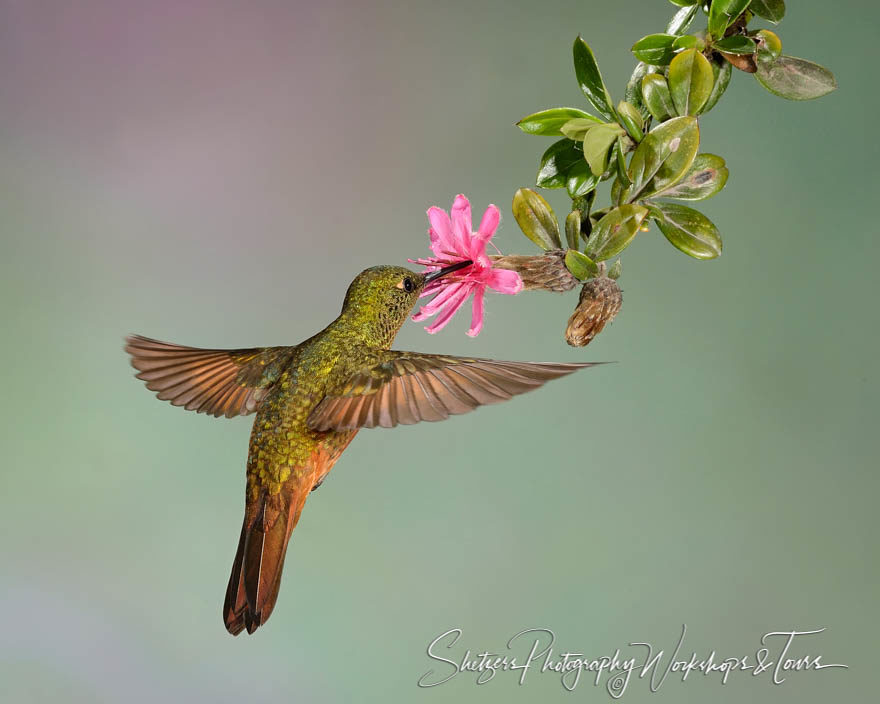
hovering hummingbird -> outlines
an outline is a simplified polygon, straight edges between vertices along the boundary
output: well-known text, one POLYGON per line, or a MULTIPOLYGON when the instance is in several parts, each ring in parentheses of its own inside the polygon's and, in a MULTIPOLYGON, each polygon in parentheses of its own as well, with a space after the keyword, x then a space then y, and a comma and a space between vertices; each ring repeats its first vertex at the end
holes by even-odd
POLYGON ((229 417, 256 412, 248 451, 245 514, 223 608, 224 625, 231 634, 252 633, 269 618, 277 598, 287 544, 310 492, 317 488, 360 428, 389 427, 421 421, 437 421, 532 390, 545 382, 593 364, 511 362, 390 350, 390 346, 427 284, 473 264, 463 261, 423 275, 397 266, 377 266, 361 272, 349 286, 340 315, 322 331, 298 345, 230 350, 192 348, 137 336, 128 336, 126 348, 138 376, 161 399, 196 412, 229 417))

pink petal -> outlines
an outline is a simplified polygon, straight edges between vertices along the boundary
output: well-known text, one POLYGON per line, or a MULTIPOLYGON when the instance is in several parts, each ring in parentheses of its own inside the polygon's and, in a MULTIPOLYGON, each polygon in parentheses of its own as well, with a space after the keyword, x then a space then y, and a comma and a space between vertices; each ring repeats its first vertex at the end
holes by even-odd
POLYGON ((484 278, 485 283, 493 289, 501 293, 510 294, 515 294, 520 292, 524 286, 520 276, 517 272, 503 269, 492 269, 484 278))
POLYGON ((489 266, 489 261, 485 254, 485 249, 486 245, 495 233, 500 221, 500 213, 497 207, 493 205, 489 205, 484 214, 478 232, 474 234, 470 242, 469 250, 469 254, 472 260, 479 261, 485 266, 489 266))
POLYGON ((421 307, 418 313, 412 317, 417 321, 422 320, 438 312, 443 306, 464 284, 456 283, 446 287, 430 301, 421 307))
POLYGON ((469 293, 469 287, 461 286, 448 301, 444 310, 442 311, 431 325, 426 327, 426 331, 432 334, 437 332, 447 325, 456 312, 464 303, 469 293))
POLYGON ((490 237, 495 233, 500 222, 500 211, 494 204, 490 204, 485 211, 480 224, 479 229, 479 234, 486 234, 490 237))
POLYGON ((472 310, 472 317, 471 326, 466 334, 472 337, 478 336, 483 326, 484 306, 484 300, 485 288, 479 287, 474 294, 472 310))
POLYGON ((480 232, 474 235, 469 245, 469 258, 473 261, 478 262, 484 266, 490 266, 489 261, 485 254, 486 245, 493 234, 485 234, 480 232))
POLYGON ((435 254, 440 257, 443 252, 450 252, 455 251, 455 238, 449 215, 439 207, 433 206, 427 210, 427 215, 431 224, 431 230, 429 231, 431 238, 431 247, 435 254))
POLYGON ((426 258, 424 259, 408 259, 407 262, 415 264, 419 264, 426 267, 429 271, 434 270, 441 268, 444 264, 435 258, 426 258))
POLYGON ((467 198, 463 195, 459 194, 455 199, 453 204, 451 213, 453 228, 458 244, 456 251, 466 257, 470 255, 469 246, 472 235, 472 222, 471 207, 467 198))

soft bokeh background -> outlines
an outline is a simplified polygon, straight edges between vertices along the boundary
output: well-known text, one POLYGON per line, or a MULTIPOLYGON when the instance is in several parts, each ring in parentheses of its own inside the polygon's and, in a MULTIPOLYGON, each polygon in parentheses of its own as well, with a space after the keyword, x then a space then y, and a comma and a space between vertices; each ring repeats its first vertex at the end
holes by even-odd
POLYGON ((717 677, 669 681, 653 696, 642 679, 632 682, 625 698, 636 702, 817 702, 870 699, 878 622, 877 479, 876 142, 873 44, 880 13, 872 3, 792 3, 780 30, 787 51, 833 68, 841 90, 817 102, 794 104, 772 97, 742 73, 703 125, 704 149, 726 156, 732 175, 725 193, 705 205, 726 238, 723 258, 702 264, 674 251, 656 231, 641 236, 624 258, 625 305, 617 321, 585 351, 566 347, 561 332, 576 298, 542 294, 490 298, 484 334, 469 340, 466 314, 435 338, 409 323, 397 339, 400 348, 522 359, 615 360, 513 402, 438 424, 362 433, 310 503, 293 539, 278 608, 257 636, 231 639, 222 627, 220 609, 240 525, 249 419, 214 420, 161 404, 135 380, 120 346, 130 331, 203 347, 296 343, 333 319, 349 280, 367 265, 402 262, 427 250, 425 209, 465 191, 478 210, 494 201, 508 214, 496 241, 505 252, 531 252, 508 211, 514 189, 531 183, 544 139, 521 135, 512 123, 534 109, 584 102, 571 73, 570 44, 578 31, 588 39, 617 98, 634 62, 626 48, 641 35, 661 30, 674 7, 662 1, 346 2, 44 2, 0 1, 0 308, 3 330, 0 501, 0 685, 8 702, 347 702, 609 700, 585 681, 569 696, 554 675, 530 677, 522 688, 509 673, 480 688, 468 674, 431 690, 417 689, 430 639, 457 625, 465 631, 454 658, 468 648, 500 650, 523 627, 555 629, 559 647, 601 656, 634 640, 670 651, 686 622, 686 652, 750 655, 766 630, 829 628, 797 648, 851 668, 793 675, 782 687, 743 674, 721 687, 717 677))

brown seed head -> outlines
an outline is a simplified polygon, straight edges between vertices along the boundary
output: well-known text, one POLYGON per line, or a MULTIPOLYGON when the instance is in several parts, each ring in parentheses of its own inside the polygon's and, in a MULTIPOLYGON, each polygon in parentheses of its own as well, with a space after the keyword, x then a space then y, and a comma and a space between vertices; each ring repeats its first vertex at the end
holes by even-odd
POLYGON ((547 290, 557 292, 566 292, 571 290, 578 284, 578 280, 567 269, 564 262, 565 254, 564 250, 550 250, 541 255, 532 256, 516 255, 490 255, 494 267, 518 272, 523 280, 524 290, 547 290))
POLYGON ((612 321, 620 309, 622 302, 622 293, 616 281, 603 275, 587 281, 582 288, 577 307, 569 319, 565 336, 568 344, 576 347, 585 346, 591 342, 594 337, 602 331, 606 324, 612 321))

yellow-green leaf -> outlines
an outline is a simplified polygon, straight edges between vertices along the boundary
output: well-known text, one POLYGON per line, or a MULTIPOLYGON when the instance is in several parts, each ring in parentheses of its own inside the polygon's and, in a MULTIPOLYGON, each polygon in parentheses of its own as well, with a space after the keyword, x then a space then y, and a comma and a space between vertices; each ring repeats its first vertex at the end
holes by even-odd
POLYGON ((601 121, 596 119, 574 118, 563 124, 560 130, 563 135, 575 141, 582 141, 588 130, 599 125, 605 125, 601 121))
POLYGON ((710 111, 717 103, 728 87, 732 73, 732 66, 728 61, 721 59, 720 63, 713 60, 711 63, 713 74, 713 87, 708 99, 701 109, 700 114, 710 111))
POLYGON ((614 208, 596 223, 589 240, 587 248, 587 255, 595 261, 603 261, 615 256, 624 250, 636 235, 649 211, 646 207, 635 204, 627 204, 614 208))
POLYGON ((688 49, 677 55, 670 64, 668 74, 668 83, 673 103, 679 115, 697 115, 708 100, 714 85, 714 78, 711 64, 702 54, 695 49, 688 49))
POLYGON ((602 121, 577 108, 560 107, 537 112, 521 119, 516 125, 524 132, 530 134, 544 136, 562 136, 561 127, 567 122, 575 118, 587 120, 591 120, 594 124, 602 121))
POLYGON ((671 198, 682 200, 697 201, 709 198, 721 191, 728 179, 729 173, 723 158, 712 154, 705 153, 697 155, 689 170, 679 182, 659 193, 655 194, 655 197, 671 198))
POLYGON ((663 121, 675 114, 675 109, 668 86, 666 78, 658 73, 648 73, 642 80, 642 95, 644 103, 653 117, 658 123, 663 121))
POLYGON ((588 130, 583 141, 584 156, 594 176, 601 176, 607 168, 609 151, 619 135, 623 133, 623 129, 618 125, 604 124, 595 126, 588 130))
POLYGON ((513 215, 525 235, 533 242, 546 251, 555 248, 561 248, 558 222, 549 203, 538 193, 530 189, 520 187, 514 195, 512 206, 513 215))
POLYGON ((617 111, 619 122, 626 130, 635 142, 639 142, 643 137, 643 133, 642 128, 644 124, 641 114, 634 105, 627 101, 620 101, 617 107, 617 111))
POLYGON ((578 279, 583 281, 595 275, 598 271, 598 266, 589 257, 575 249, 568 249, 565 255, 565 264, 570 273, 578 279))
POLYGON ((628 202, 641 198, 646 198, 677 183, 689 170, 696 156, 699 146, 699 128, 695 117, 678 117, 661 124, 646 135, 633 154, 628 172, 629 178, 632 184, 625 192, 624 199, 628 202))
POLYGON ((579 249, 579 242, 581 222, 581 214, 579 210, 572 210, 566 218, 565 226, 566 241, 570 249, 579 249))
POLYGON ((767 29, 762 29, 756 33, 755 38, 757 41, 757 58, 759 62, 773 63, 782 53, 782 44, 781 40, 777 34, 767 29))
POLYGON ((716 227, 705 215, 691 208, 676 203, 655 203, 656 207, 662 212, 664 218, 655 220, 666 238, 679 250, 697 259, 711 259, 720 255, 722 250, 722 243, 719 231, 716 227))

